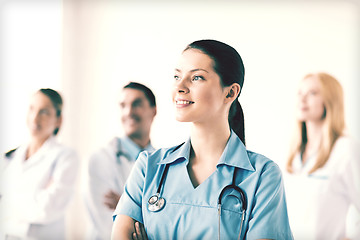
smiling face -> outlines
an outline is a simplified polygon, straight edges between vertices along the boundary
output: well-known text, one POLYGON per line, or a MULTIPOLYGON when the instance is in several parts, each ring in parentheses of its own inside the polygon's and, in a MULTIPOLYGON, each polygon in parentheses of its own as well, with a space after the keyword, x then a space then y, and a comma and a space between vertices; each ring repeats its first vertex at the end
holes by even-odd
POLYGON ((172 95, 172 99, 176 109, 176 120, 183 122, 194 122, 194 123, 212 120, 216 121, 219 117, 226 116, 226 108, 223 100, 226 98, 226 93, 221 85, 221 80, 219 76, 215 71, 213 67, 214 62, 210 57, 199 50, 193 49, 187 49, 181 56, 175 71, 174 79, 175 79, 172 95))
POLYGON ((151 107, 149 102, 144 93, 140 90, 130 88, 126 88, 122 90, 120 102, 121 116, 121 121, 126 135, 132 138, 141 138, 145 135, 146 137, 150 132, 151 125, 156 113, 156 107, 151 107))
POLYGON ((311 76, 306 78, 301 81, 298 93, 298 99, 297 116, 299 121, 309 121, 318 122, 323 120, 324 112, 324 102, 323 98, 321 94, 321 83, 315 76, 311 76))
POLYGON ((56 110, 53 105, 49 97, 44 94, 40 92, 36 92, 31 99, 29 109, 27 116, 27 125, 29 129, 31 137, 39 140, 43 141, 50 137, 54 132, 55 129, 60 127, 61 123, 61 117, 56 116, 56 110))

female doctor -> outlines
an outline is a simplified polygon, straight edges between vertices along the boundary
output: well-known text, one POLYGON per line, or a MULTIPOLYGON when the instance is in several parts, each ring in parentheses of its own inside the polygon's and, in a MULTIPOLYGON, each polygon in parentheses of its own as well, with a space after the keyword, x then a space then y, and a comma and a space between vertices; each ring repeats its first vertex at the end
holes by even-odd
POLYGON ((51 89, 40 89, 32 96, 27 116, 27 124, 30 134, 30 138, 29 142, 6 154, 5 158, 1 160, 0 205, 0 225, 1 239, 65 239, 65 224, 64 219, 65 211, 71 198, 74 188, 77 173, 78 161, 74 151, 58 143, 55 136, 58 132, 60 128, 62 120, 62 99, 58 92, 51 89))
POLYGON ((356 219, 356 212, 360 212, 360 147, 357 141, 350 136, 346 131, 345 125, 343 89, 339 82, 332 76, 326 73, 320 72, 307 74, 300 82, 298 90, 297 112, 297 126, 287 164, 287 171, 284 175, 286 191, 287 191, 290 222, 295 238, 302 239, 360 239, 360 221, 356 219), (354 218, 347 214, 352 204, 354 218), (354 227, 353 231, 350 226, 354 227))
POLYGON ((142 153, 136 162, 114 214, 115 221, 113 227, 112 239, 142 239, 147 237, 151 239, 266 239, 292 239, 292 235, 289 227, 284 190, 280 170, 275 163, 263 156, 246 150, 245 145, 243 116, 238 97, 243 85, 244 75, 244 67, 240 56, 235 49, 221 42, 213 40, 201 40, 192 43, 184 50, 175 69, 174 86, 172 96, 178 122, 192 122, 190 139, 184 143, 168 149, 160 149, 152 154, 142 153), (137 231, 133 228, 135 222, 137 231))

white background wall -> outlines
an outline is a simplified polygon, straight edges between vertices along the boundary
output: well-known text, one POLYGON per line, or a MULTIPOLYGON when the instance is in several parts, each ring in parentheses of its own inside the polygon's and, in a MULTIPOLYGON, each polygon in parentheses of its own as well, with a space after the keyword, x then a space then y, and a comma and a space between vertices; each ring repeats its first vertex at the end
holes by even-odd
MULTIPOLYGON (((245 114, 247 146, 251 150, 264 154, 280 164, 285 160, 294 122, 294 109, 297 83, 306 73, 314 71, 324 71, 333 75, 342 83, 345 92, 346 116, 349 132, 359 140, 360 136, 359 119, 360 59, 360 5, 353 1, 340 0, 328 1, 210 1, 136 1, 36 0, 0 0, 0 97, 1 101, 0 148, 3 152, 20 144, 26 137, 25 119, 29 95, 39 88, 47 86, 61 91, 65 100, 64 123, 59 136, 64 143, 76 149, 85 168, 88 155, 115 135, 122 134, 119 117, 117 99, 120 88, 130 80, 142 82, 154 90, 158 105, 158 113, 152 129, 152 142, 157 147, 170 146, 186 138, 188 125, 178 123, 173 119, 170 91, 173 80, 174 64, 185 45, 197 39, 211 38, 226 42, 238 50, 243 59, 246 71, 244 88, 240 98, 245 114)), ((81 200, 81 181, 77 197, 70 213, 71 236, 75 239, 82 239, 87 224, 81 200)), ((81 180, 85 177, 81 171, 81 180)))

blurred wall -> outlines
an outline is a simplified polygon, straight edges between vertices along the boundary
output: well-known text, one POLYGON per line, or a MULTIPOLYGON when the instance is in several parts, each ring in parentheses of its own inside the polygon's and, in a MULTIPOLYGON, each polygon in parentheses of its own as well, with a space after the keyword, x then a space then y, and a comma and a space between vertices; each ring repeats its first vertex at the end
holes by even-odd
POLYGON ((81 191, 86 178, 85 172, 88 154, 104 144, 113 136, 122 134, 119 117, 117 98, 120 88, 130 80, 142 82, 155 91, 159 110, 152 129, 152 140, 156 148, 173 145, 188 137, 188 125, 176 122, 173 117, 170 90, 172 85, 174 64, 185 45, 197 39, 212 38, 228 43, 238 50, 243 59, 246 71, 244 87, 240 99, 245 115, 247 145, 249 149, 266 155, 281 165, 286 157, 294 121, 294 112, 297 83, 306 73, 314 71, 325 71, 335 76, 344 86, 348 132, 360 140, 359 117, 359 78, 360 6, 354 1, 229 1, 158 1, 146 2, 106 0, 102 1, 68 0, 37 1, 3 0, 0 4, 1 19, 0 70, 1 83, 0 94, 2 115, 0 128, 1 152, 16 146, 26 138, 25 116, 27 108, 28 95, 40 87, 52 87, 61 91, 65 99, 64 123, 59 136, 64 143, 76 149, 83 163, 77 195, 69 213, 69 238, 82 239, 88 226, 85 210, 82 204, 81 191))

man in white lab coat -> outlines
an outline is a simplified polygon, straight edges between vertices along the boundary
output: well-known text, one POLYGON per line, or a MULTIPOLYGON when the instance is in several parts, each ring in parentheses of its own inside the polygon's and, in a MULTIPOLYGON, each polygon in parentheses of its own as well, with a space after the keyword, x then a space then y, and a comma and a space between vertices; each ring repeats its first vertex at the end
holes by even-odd
POLYGON ((123 191, 124 185, 134 163, 137 157, 141 151, 145 150, 150 152, 154 150, 150 141, 150 131, 153 120, 156 114, 156 104, 155 97, 151 90, 143 85, 135 82, 131 82, 123 87, 119 104, 121 111, 121 121, 125 134, 123 137, 116 137, 110 141, 107 145, 91 155, 88 164, 88 184, 86 189, 85 198, 86 205, 93 225, 91 231, 89 238, 94 239, 110 239, 112 227, 112 214, 123 191))

